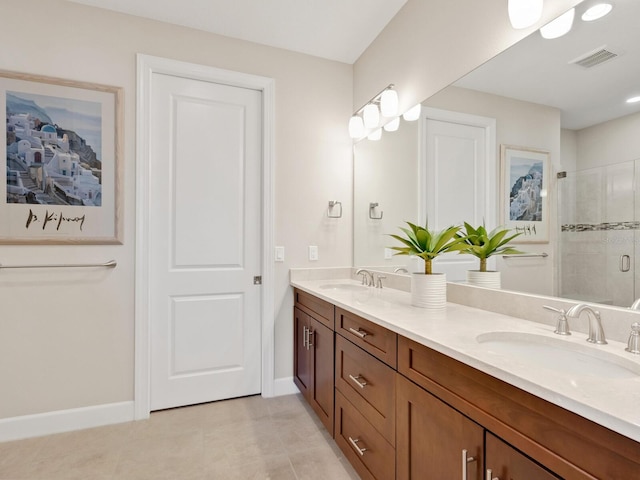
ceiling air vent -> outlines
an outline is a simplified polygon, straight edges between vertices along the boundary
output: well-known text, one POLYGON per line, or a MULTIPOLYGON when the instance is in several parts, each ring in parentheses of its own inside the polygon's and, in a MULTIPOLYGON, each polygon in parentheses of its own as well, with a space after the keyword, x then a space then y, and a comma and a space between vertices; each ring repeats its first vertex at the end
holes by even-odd
POLYGON ((581 66, 585 68, 590 68, 617 57, 619 54, 614 52, 610 49, 606 48, 606 45, 595 50, 581 56, 569 62, 571 64, 575 64, 581 66))

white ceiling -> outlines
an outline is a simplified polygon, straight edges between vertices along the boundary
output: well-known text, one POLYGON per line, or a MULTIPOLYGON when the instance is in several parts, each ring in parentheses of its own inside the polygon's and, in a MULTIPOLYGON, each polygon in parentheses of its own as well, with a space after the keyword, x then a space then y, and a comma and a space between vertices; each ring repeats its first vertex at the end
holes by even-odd
POLYGON ((348 63, 353 64, 408 0, 68 0, 74 2, 207 31, 222 35, 348 63))
MULTIPOLYGON (((458 81, 456 85, 495 94, 559 108, 562 112, 562 127, 576 130, 640 111, 640 104, 625 104, 626 99, 640 93, 640 0, 615 0, 614 10, 607 16, 594 22, 584 22, 579 18, 587 6, 579 5, 576 9, 576 17, 572 31, 564 37, 552 40, 545 40, 536 32, 458 81), (568 63, 602 46, 621 54, 616 58, 588 69, 568 63)), ((593 2, 584 2, 590 6, 593 2)))

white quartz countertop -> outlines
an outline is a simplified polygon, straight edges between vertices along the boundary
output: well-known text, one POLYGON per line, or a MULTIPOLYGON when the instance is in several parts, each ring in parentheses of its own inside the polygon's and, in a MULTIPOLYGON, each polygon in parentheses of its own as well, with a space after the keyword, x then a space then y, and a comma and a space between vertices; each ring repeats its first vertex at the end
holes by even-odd
POLYGON ((380 289, 371 287, 351 290, 331 287, 337 284, 360 285, 354 280, 294 280, 291 285, 468 365, 597 423, 640 443, 640 357, 624 351, 626 345, 620 342, 611 341, 606 345, 594 345, 586 342, 586 335, 575 331, 570 337, 553 334, 554 327, 493 312, 447 302, 446 312, 434 313, 411 305, 411 296, 408 292, 387 288, 380 289), (607 378, 587 368, 568 369, 550 362, 537 362, 499 349, 495 350, 478 341, 477 336, 493 332, 509 332, 515 334, 532 334, 548 338, 550 342, 566 341, 568 350, 586 347, 616 363, 635 370, 639 375, 630 374, 624 378, 607 378))

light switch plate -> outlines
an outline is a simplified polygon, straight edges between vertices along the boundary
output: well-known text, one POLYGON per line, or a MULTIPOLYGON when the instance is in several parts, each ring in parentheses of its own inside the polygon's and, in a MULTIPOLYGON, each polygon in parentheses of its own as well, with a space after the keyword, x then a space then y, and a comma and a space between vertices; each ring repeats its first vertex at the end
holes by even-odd
POLYGON ((308 248, 309 256, 309 260, 312 261, 317 261, 318 259, 318 247, 316 246, 309 246, 308 248))
POLYGON ((393 256, 395 252, 391 249, 389 248, 385 248, 384 251, 384 258, 387 259, 391 259, 393 256))
POLYGON ((276 246, 275 249, 275 261, 278 262, 284 262, 285 256, 285 247, 283 246, 276 246))

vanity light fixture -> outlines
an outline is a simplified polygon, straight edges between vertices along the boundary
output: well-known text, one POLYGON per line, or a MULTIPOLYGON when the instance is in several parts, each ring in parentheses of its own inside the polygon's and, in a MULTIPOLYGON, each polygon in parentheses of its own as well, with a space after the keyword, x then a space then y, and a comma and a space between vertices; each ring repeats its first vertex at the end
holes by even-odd
POLYGON ((380 116, 377 104, 369 103, 364 108, 363 112, 363 116, 364 124, 365 128, 372 128, 377 127, 379 122, 380 116))
POLYGON ((553 39, 558 38, 566 34, 571 30, 575 16, 575 8, 572 8, 554 20, 544 26, 539 30, 542 37, 546 39, 553 39))
POLYGON ((613 8, 612 4, 606 3, 600 3, 591 7, 585 11, 581 17, 582 20, 588 22, 597 20, 601 18, 610 13, 613 8))
POLYGON ((382 129, 379 128, 373 131, 367 136, 368 140, 375 141, 377 141, 381 139, 382 135, 382 129))
POLYGON ((349 123, 349 134, 351 138, 359 138, 363 137, 365 132, 364 123, 362 117, 356 114, 351 117, 349 123))
POLYGON ((514 29, 524 29, 534 24, 539 21, 542 15, 543 5, 543 0, 508 0, 508 13, 511 24, 514 29))
POLYGON ((640 96, 635 96, 626 100, 626 104, 627 103, 631 104, 640 102, 640 96))
POLYGON ((354 113, 349 122, 349 133, 351 138, 357 139, 362 138, 365 134, 365 129, 370 129, 378 127, 380 120, 380 113, 379 106, 382 111, 382 115, 386 117, 392 117, 397 114, 398 104, 398 97, 393 84, 390 84, 372 98, 363 106, 354 113))
POLYGON ((385 89, 382 93, 380 97, 380 109, 382 116, 387 118, 394 117, 398 112, 398 96, 397 92, 393 89, 385 89))
POLYGON ((421 104, 419 103, 407 111, 403 114, 403 119, 407 121, 413 121, 417 120, 420 116, 421 110, 421 104))
POLYGON ((390 132, 394 132, 394 131, 398 130, 400 123, 400 117, 397 117, 392 120, 384 125, 383 127, 385 131, 390 132))

